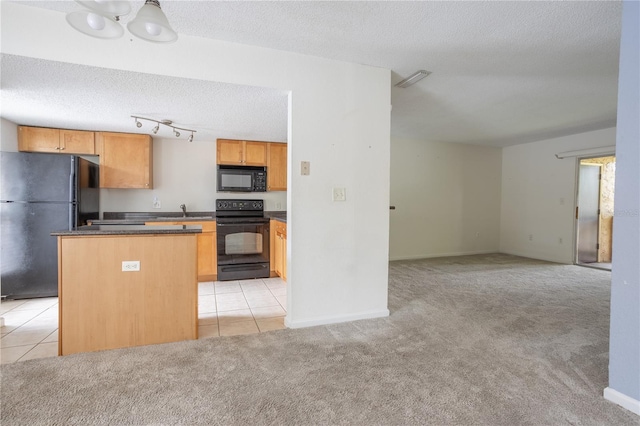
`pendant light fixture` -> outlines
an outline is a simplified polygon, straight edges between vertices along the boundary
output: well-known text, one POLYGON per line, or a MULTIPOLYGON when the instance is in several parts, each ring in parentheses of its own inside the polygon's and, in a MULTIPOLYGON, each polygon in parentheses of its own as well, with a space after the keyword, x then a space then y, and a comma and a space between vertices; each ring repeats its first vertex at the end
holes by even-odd
MULTIPOLYGON (((67 22, 75 29, 89 36, 105 39, 112 39, 121 37, 124 33, 122 25, 118 22, 120 17, 130 13, 131 6, 129 1, 111 0, 74 0, 87 9, 68 13, 66 17, 67 22)), ((178 37, 177 33, 172 29, 166 17, 162 11, 158 0, 146 0, 144 5, 138 12, 135 18, 127 24, 127 28, 133 35, 146 41, 157 43, 168 43, 175 42, 178 37)))
POLYGON ((162 11, 158 0, 146 0, 144 5, 138 12, 134 20, 130 21, 127 25, 128 30, 135 36, 144 40, 156 43, 171 43, 177 40, 177 33, 171 27, 166 17, 162 11))
POLYGON ((80 0, 75 1, 88 9, 69 13, 66 17, 67 22, 75 29, 85 34, 96 38, 109 39, 118 38, 122 36, 124 32, 122 26, 118 23, 119 17, 127 14, 132 10, 129 1, 80 0))

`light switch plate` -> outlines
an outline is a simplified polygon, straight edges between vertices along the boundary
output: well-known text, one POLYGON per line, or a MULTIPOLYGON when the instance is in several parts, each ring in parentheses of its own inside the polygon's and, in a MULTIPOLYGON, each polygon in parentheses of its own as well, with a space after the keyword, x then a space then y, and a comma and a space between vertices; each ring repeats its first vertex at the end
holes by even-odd
POLYGON ((346 201, 346 188, 333 188, 333 201, 346 201))
POLYGON ((140 271, 140 261, 122 261, 122 271, 125 272, 135 272, 140 271))
POLYGON ((301 164, 301 175, 305 176, 310 175, 310 162, 308 161, 302 161, 301 164))

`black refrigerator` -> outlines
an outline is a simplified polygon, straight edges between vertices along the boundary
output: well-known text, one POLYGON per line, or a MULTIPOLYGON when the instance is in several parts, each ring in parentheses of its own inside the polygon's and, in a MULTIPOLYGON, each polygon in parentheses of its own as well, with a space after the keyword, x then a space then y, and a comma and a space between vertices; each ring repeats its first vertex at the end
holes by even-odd
POLYGON ((0 152, 0 267, 1 271, 0 294, 8 299, 19 299, 57 296, 58 287, 57 239, 49 234, 54 231, 71 230, 91 219, 99 219, 99 168, 97 164, 80 157, 68 155, 6 152, 0 152))

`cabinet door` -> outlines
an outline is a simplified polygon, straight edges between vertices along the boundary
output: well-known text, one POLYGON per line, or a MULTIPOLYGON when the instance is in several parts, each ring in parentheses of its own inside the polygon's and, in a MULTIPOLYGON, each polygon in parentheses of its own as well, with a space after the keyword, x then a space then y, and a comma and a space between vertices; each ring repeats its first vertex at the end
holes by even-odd
POLYGON ((287 191, 287 145, 279 143, 268 143, 268 163, 267 165, 268 191, 287 191))
POLYGON ((83 154, 92 155, 96 154, 94 140, 94 132, 87 131, 67 130, 60 130, 60 136, 59 141, 61 153, 72 154, 83 154))
POLYGON ((216 164, 239 165, 243 165, 243 141, 235 140, 217 139, 217 153, 216 164))
POLYGON ((283 253, 282 234, 276 232, 275 248, 274 259, 275 267, 274 265, 274 270, 277 275, 282 277, 283 275, 282 269, 283 261, 283 253))
POLYGON ((256 142, 244 141, 244 155, 243 164, 250 166, 267 166, 267 143, 261 142, 256 142))
POLYGON ((95 134, 97 151, 100 157, 100 188, 140 188, 149 189, 153 187, 152 178, 153 174, 152 167, 152 138, 147 135, 99 132, 95 134))
POLYGON ((287 238, 286 234, 284 234, 282 240, 282 278, 286 283, 287 277, 287 238))
POLYGON ((36 152, 59 153, 60 151, 60 130, 58 129, 18 126, 18 151, 36 152))
POLYGON ((179 221, 174 224, 181 225, 198 225, 202 227, 202 232, 197 235, 197 261, 198 281, 201 282, 215 280, 217 273, 217 261, 216 238, 216 221, 210 221, 199 222, 189 221, 179 221))

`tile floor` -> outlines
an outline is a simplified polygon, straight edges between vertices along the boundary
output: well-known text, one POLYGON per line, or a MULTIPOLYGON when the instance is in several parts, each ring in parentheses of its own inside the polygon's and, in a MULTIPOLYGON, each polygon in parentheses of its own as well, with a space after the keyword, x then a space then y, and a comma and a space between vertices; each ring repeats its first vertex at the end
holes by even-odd
MULTIPOLYGON (((285 328, 284 319, 286 312, 286 283, 279 278, 199 283, 198 311, 199 315, 199 338, 205 338, 256 333, 285 328)), ((38 358, 57 356, 58 346, 58 298, 48 298, 2 301, 0 305, 0 315, 4 320, 4 325, 1 329, 0 348, 0 362, 4 364, 38 358)))

